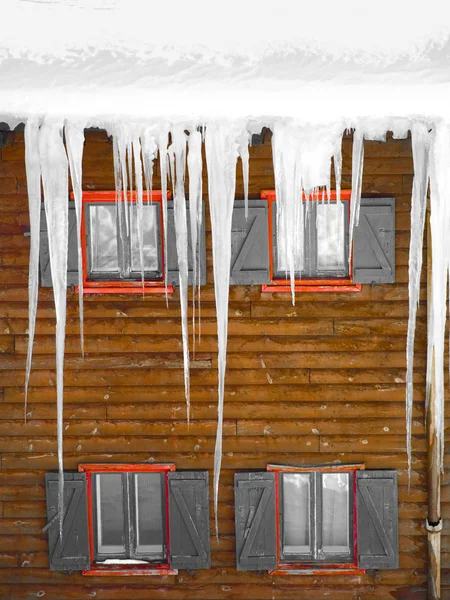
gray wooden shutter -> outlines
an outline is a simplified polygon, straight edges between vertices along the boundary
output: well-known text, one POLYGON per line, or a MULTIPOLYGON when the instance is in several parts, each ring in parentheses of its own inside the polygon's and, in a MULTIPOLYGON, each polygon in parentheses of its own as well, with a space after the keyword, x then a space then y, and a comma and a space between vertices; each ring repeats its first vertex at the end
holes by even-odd
MULTIPOLYGON (((168 201, 168 209, 167 250, 168 272, 168 278, 167 285, 179 286, 179 281, 178 260, 176 246, 176 237, 174 219, 174 212, 173 201, 168 201)), ((201 282, 202 285, 206 284, 206 250, 205 227, 205 206, 202 202, 203 219, 202 217, 202 225, 198 242, 200 245, 200 255, 198 268, 200 268, 201 282)), ((188 284, 193 285, 192 245, 189 218, 189 203, 186 201, 187 214, 188 236, 188 284)))
MULTIPOLYGON (((68 266, 67 283, 68 287, 74 286, 78 286, 78 268, 77 245, 77 224, 75 207, 74 202, 69 202, 68 221, 69 234, 68 245, 68 266)), ((52 287, 52 281, 50 264, 49 249, 47 230, 47 225, 44 207, 42 204, 41 213, 40 240, 40 282, 42 287, 52 287)))
POLYGON ((265 284, 270 282, 268 217, 268 204, 266 200, 248 200, 248 220, 245 219, 245 200, 235 200, 232 218, 231 247, 231 262, 230 285, 239 285, 265 284))
POLYGON ((361 202, 359 224, 354 231, 353 268, 353 282, 358 283, 395 283, 395 198, 361 198, 361 202))
POLYGON ((47 518, 48 522, 44 530, 48 531, 49 555, 50 571, 64 571, 85 570, 90 568, 87 509, 86 477, 85 473, 74 473, 64 472, 64 512, 62 544, 60 543, 58 505, 58 473, 46 473, 45 478, 46 484, 47 518))
POLYGON ((235 484, 235 525, 237 570, 241 571, 248 570, 268 570, 276 568, 276 520, 275 497, 275 472, 255 472, 253 473, 236 473, 234 478, 235 484))
POLYGON ((170 564, 172 568, 183 569, 206 569, 210 567, 210 540, 208 472, 204 471, 169 472, 169 511, 170 533, 170 564))
POLYGON ((366 471, 362 470, 356 472, 357 484, 357 523, 359 567, 367 569, 394 569, 399 567, 398 538, 398 501, 397 472, 393 470, 382 470, 366 471))

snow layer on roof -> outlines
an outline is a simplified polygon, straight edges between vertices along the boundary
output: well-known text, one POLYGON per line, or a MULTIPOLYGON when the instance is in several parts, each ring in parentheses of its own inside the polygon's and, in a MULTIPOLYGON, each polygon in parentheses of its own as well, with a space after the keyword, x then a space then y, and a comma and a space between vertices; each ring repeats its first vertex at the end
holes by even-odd
POLYGON ((366 116, 410 116, 449 117, 450 109, 447 99, 450 86, 450 4, 442 0, 430 0, 424 9, 423 2, 382 0, 370 4, 356 0, 306 2, 255 0, 232 0, 222 3, 199 0, 159 3, 137 0, 2 0, 2 19, 10 26, 3 28, 0 40, 0 114, 12 114, 21 117, 36 113, 97 118, 123 117, 207 120, 213 118, 254 118, 267 121, 272 117, 294 117, 309 121, 323 121, 366 116))

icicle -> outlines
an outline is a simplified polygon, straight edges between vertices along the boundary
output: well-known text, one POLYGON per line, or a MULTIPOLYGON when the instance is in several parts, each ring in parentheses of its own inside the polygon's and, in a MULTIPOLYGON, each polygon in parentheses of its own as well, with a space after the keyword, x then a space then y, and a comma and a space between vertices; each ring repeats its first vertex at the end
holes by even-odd
MULTIPOLYGON (((333 161, 335 177, 336 201, 338 208, 339 215, 341 215, 343 210, 341 199, 342 162, 342 134, 337 142, 334 150, 333 161)), ((342 218, 338 218, 337 222, 338 252, 338 256, 342 256, 342 246, 344 238, 343 231, 344 223, 342 218)))
POLYGON ((144 129, 141 135, 141 149, 142 153, 144 174, 146 189, 151 198, 153 174, 153 162, 156 158, 158 148, 156 140, 156 127, 148 126, 144 128, 144 129))
POLYGON ((231 229, 236 180, 236 163, 238 156, 239 141, 242 134, 242 128, 237 125, 229 126, 212 123, 206 127, 205 145, 208 174, 208 186, 211 217, 213 248, 213 264, 218 336, 218 420, 214 461, 214 479, 213 483, 216 538, 218 542, 218 494, 222 455, 222 435, 227 342, 229 285, 231 257, 231 229))
POLYGON ((35 330, 38 295, 39 263, 40 224, 41 210, 41 176, 39 156, 39 124, 37 120, 31 119, 26 122, 25 133, 25 158, 27 178, 28 198, 30 222, 30 255, 28 289, 29 300, 28 325, 28 344, 26 368, 25 389, 24 418, 26 423, 27 415, 28 387, 30 374, 35 330))
MULTIPOLYGON (((168 129, 164 128, 159 132, 157 141, 159 153, 161 180, 162 197, 163 219, 164 241, 164 280, 167 286, 168 273, 167 250, 167 227, 168 223, 167 210, 167 196, 168 160, 167 148, 168 142, 168 129)), ((166 294, 166 305, 168 301, 167 291, 166 294)))
POLYGON ((361 198, 362 186, 364 155, 364 135, 362 130, 356 129, 353 135, 352 164, 352 185, 350 205, 349 243, 349 266, 351 262, 354 228, 359 222, 360 202, 361 198))
POLYGON ((432 249, 432 273, 431 306, 428 353, 427 360, 427 390, 431 385, 431 378, 433 378, 435 399, 435 412, 434 427, 437 432, 440 448, 441 466, 443 470, 444 427, 444 349, 448 270, 449 266, 449 254, 450 208, 448 200, 450 196, 450 135, 448 126, 444 123, 439 122, 433 134, 430 157, 430 203, 431 209, 430 218, 432 249), (434 369, 432 366, 434 360, 434 369))
POLYGON ((188 325, 187 321, 188 315, 188 236, 185 191, 185 174, 187 137, 182 127, 178 125, 172 132, 172 143, 169 150, 172 168, 172 177, 175 183, 174 188, 174 221, 175 225, 180 287, 180 301, 182 324, 182 332, 184 367, 184 379, 187 410, 187 420, 189 425, 190 417, 190 387, 189 362, 188 325))
POLYGON ((414 123, 412 130, 412 148, 414 167, 414 175, 411 204, 411 230, 409 260, 409 313, 406 356, 407 360, 406 389, 406 420, 407 442, 408 472, 408 480, 410 484, 411 468, 411 457, 412 451, 411 436, 413 397, 413 369, 415 333, 417 309, 419 303, 420 289, 420 281, 422 266, 423 240, 427 201, 429 146, 430 138, 427 127, 422 123, 414 123))
POLYGON ((193 333, 193 351, 195 355, 195 290, 197 285, 198 305, 199 333, 200 331, 200 311, 201 269, 202 267, 200 259, 201 253, 201 227, 203 218, 202 205, 202 139, 200 131, 193 129, 190 133, 188 140, 189 151, 187 159, 189 176, 189 209, 193 268, 192 297, 193 313, 192 317, 193 333))
POLYGON ((137 196, 137 201, 136 205, 137 209, 137 222, 138 242, 141 276, 142 286, 144 286, 144 273, 145 269, 144 262, 144 237, 143 214, 143 185, 142 174, 141 151, 141 146, 139 136, 134 134, 132 138, 132 150, 134 162, 135 181, 137 196))
POLYGON ((299 263, 303 263, 305 220, 310 218, 310 203, 312 197, 318 198, 319 187, 330 188, 331 157, 336 154, 338 145, 342 137, 342 124, 338 123, 324 128, 301 127, 291 123, 278 122, 274 125, 272 142, 276 195, 277 199, 277 230, 278 250, 290 278, 292 303, 295 304, 295 272, 301 270, 299 263), (303 191, 306 197, 303 209, 303 191))
POLYGON ((56 376, 57 398, 57 435, 59 482, 58 508, 60 528, 60 540, 62 544, 62 529, 64 513, 63 439, 63 404, 64 382, 64 353, 65 337, 68 239, 68 162, 62 138, 62 124, 45 121, 40 129, 39 142, 39 149, 44 196, 44 201, 47 226, 51 272, 56 314, 56 376))
POLYGON ((248 131, 244 131, 241 137, 239 147, 239 156, 241 157, 243 174, 244 194, 245 216, 246 222, 248 218, 248 198, 249 176, 249 144, 251 137, 248 131))
POLYGON ((83 306, 83 266, 82 255, 81 232, 82 210, 82 160, 84 145, 84 124, 78 124, 67 122, 65 126, 65 137, 74 197, 77 225, 78 281, 80 337, 81 352, 84 359, 84 322, 83 315, 84 311, 83 306))

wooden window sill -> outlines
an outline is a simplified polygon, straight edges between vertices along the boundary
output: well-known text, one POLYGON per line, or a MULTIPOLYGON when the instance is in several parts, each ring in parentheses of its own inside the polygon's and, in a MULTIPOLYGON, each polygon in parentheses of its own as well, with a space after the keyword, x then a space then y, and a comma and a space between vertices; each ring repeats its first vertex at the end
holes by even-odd
MULTIPOLYGON (((311 292, 309 293, 326 292, 351 293, 360 292, 362 288, 362 284, 356 284, 348 283, 340 284, 336 283, 332 284, 328 283, 321 283, 318 281, 305 283, 296 283, 294 289, 295 292, 311 292)), ((274 283, 263 285, 261 291, 264 293, 284 293, 291 292, 290 284, 282 282, 284 283, 274 283)))
POLYGON ((340 568, 336 566, 332 567, 323 567, 311 565, 312 566, 300 566, 296 569, 294 565, 290 565, 285 567, 281 566, 268 572, 271 575, 362 575, 366 573, 365 569, 360 569, 356 567, 349 568, 344 565, 340 568))
POLYGON ((131 564, 121 569, 119 565, 109 565, 104 567, 99 566, 91 568, 92 569, 82 571, 82 576, 93 576, 97 577, 108 576, 106 577, 115 576, 155 576, 177 575, 179 570, 173 569, 167 566, 155 567, 156 566, 148 567, 132 568, 131 564))

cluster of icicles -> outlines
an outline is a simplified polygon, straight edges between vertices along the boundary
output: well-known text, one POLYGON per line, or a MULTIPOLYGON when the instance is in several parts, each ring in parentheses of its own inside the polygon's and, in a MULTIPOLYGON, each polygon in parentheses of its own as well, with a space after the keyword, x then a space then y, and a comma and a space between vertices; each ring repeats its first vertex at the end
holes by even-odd
MULTIPOLYGON (((194 284, 193 302, 195 308, 195 287, 200 282, 198 246, 202 215, 202 144, 205 148, 213 245, 213 263, 218 335, 218 420, 214 461, 214 505, 217 535, 217 512, 222 450, 222 432, 226 362, 232 213, 235 195, 237 158, 242 158, 245 194, 247 200, 249 165, 249 143, 254 132, 246 122, 210 122, 200 127, 196 125, 155 123, 150 125, 116 124, 107 128, 113 139, 117 210, 123 212, 125 227, 129 227, 127 192, 135 188, 137 196, 137 226, 142 280, 144 276, 143 255, 143 220, 144 188, 151 193, 153 161, 159 159, 163 205, 164 236, 167 237, 167 191, 169 176, 172 180, 181 308, 185 392, 188 420, 190 411, 188 312, 188 226, 190 227, 194 284), (189 220, 186 209, 185 184, 186 164, 189 177, 189 220)), ((450 140, 448 126, 439 123, 430 130, 424 123, 400 120, 379 123, 363 122, 354 126, 352 169, 352 192, 350 212, 350 244, 354 226, 358 223, 364 156, 364 139, 386 140, 386 130, 392 130, 395 138, 405 137, 411 128, 415 172, 413 189, 409 281, 410 313, 407 344, 407 445, 409 470, 411 466, 411 428, 413 393, 413 355, 416 312, 419 298, 422 248, 429 178, 431 182, 431 219, 433 263, 432 305, 428 341, 427 391, 434 371, 437 403, 435 426, 443 440, 443 367, 447 272, 449 267, 450 195, 450 140), (434 356, 434 370, 430 365, 434 356)), ((49 118, 30 118, 25 126, 26 164, 31 230, 29 285, 29 340, 26 371, 25 397, 27 398, 37 308, 41 197, 41 181, 43 190, 56 314, 57 427, 59 480, 59 513, 61 532, 64 511, 63 492, 63 381, 66 305, 68 234, 68 173, 71 177, 78 225, 79 299, 81 347, 83 353, 83 282, 81 254, 82 161, 85 123, 53 120, 49 118)), ((277 202, 277 231, 285 235, 284 252, 294 303, 295 254, 299 236, 303 235, 303 211, 298 209, 303 193, 306 197, 320 194, 326 198, 330 188, 331 165, 333 160, 338 203, 340 199, 342 161, 342 135, 348 125, 341 123, 320 127, 306 127, 292 122, 278 121, 271 124, 273 156, 277 202)))

